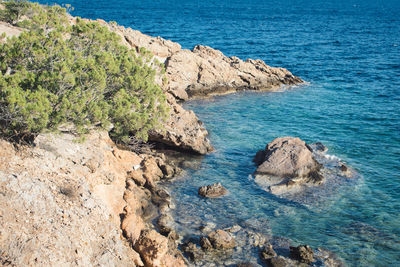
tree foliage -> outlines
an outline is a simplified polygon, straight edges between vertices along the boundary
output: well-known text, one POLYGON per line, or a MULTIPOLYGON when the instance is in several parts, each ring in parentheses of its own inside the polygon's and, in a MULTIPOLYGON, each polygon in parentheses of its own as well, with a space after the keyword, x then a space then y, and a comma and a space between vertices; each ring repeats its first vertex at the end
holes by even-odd
POLYGON ((119 36, 97 22, 83 20, 78 18, 71 26, 64 8, 57 6, 49 7, 27 2, 29 13, 24 14, 25 20, 16 22, 28 29, 19 36, 8 39, 6 43, 0 44, 0 130, 3 135, 10 136, 39 133, 46 130, 57 130, 60 125, 73 123, 76 132, 81 134, 91 127, 96 126, 107 128, 113 124, 112 134, 118 141, 128 141, 130 135, 146 141, 148 131, 160 127, 168 113, 165 96, 162 90, 155 82, 156 73, 152 56, 148 54, 142 55, 121 45, 119 36))

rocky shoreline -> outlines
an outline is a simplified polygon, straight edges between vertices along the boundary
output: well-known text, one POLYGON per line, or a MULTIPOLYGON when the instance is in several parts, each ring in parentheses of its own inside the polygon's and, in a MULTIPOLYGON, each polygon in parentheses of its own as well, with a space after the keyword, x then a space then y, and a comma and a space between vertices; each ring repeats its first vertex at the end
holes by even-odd
MULTIPOLYGON (((242 60, 236 57, 227 57, 217 50, 199 45, 191 50, 182 49, 179 44, 157 37, 151 37, 134 30, 99 20, 100 24, 105 25, 122 37, 123 44, 138 51, 143 47, 152 53, 156 59, 164 63, 167 81, 163 81, 161 73, 157 79, 165 92, 170 108, 170 118, 164 126, 164 131, 154 131, 149 134, 149 141, 157 148, 143 153, 136 153, 116 146, 105 131, 92 131, 83 143, 74 142, 75 136, 67 132, 59 134, 41 134, 35 140, 34 147, 19 146, 0 139, 0 203, 1 207, 0 220, 0 261, 1 265, 18 266, 31 265, 36 266, 91 265, 122 266, 184 266, 194 264, 184 257, 181 251, 196 264, 215 264, 253 266, 244 262, 218 262, 222 251, 249 244, 259 251, 264 263, 270 266, 303 266, 312 263, 314 252, 307 246, 291 248, 287 245, 278 256, 270 242, 271 238, 236 225, 224 230, 209 226, 202 229, 204 235, 198 240, 181 243, 181 250, 177 248, 182 241, 175 229, 170 209, 173 208, 172 196, 165 190, 158 186, 158 182, 168 180, 179 174, 181 170, 177 158, 167 156, 175 153, 202 155, 212 152, 213 148, 207 137, 208 133, 194 112, 182 108, 181 101, 225 94, 243 90, 274 91, 283 87, 304 83, 286 69, 270 67, 260 60, 242 60)), ((211 188, 200 190, 205 197, 218 197, 228 193, 219 185, 214 185, 218 190, 211 188)), ((316 252, 318 261, 330 266, 339 266, 340 262, 324 253, 322 257, 316 252)), ((1 23, 0 33, 17 35, 23 30, 1 23)), ((70 17, 71 25, 76 20, 70 17)))

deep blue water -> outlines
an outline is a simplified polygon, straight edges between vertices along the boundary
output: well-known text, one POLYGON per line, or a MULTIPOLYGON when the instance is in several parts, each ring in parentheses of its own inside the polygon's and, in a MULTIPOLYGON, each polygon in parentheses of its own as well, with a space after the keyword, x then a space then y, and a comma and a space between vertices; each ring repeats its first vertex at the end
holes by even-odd
MULTIPOLYGON (((190 170, 169 188, 179 201, 178 210, 186 211, 176 214, 182 230, 189 233, 203 221, 208 220, 227 225, 254 219, 260 223, 267 221, 266 226, 272 234, 286 236, 295 244, 306 243, 314 247, 320 246, 334 251, 350 266, 400 266, 400 40, 400 1, 309 0, 249 1, 208 0, 196 1, 105 0, 87 1, 69 0, 76 10, 72 14, 90 18, 100 18, 134 28, 151 35, 160 36, 181 43, 184 48, 191 48, 197 44, 208 45, 221 50, 228 55, 243 58, 262 58, 268 65, 285 67, 311 84, 272 94, 245 92, 206 100, 187 103, 186 107, 194 110, 207 127, 216 152, 204 158, 199 170, 190 170), (249 177, 255 168, 251 162, 252 156, 274 138, 288 135, 297 136, 309 142, 322 142, 329 147, 329 153, 337 156, 357 170, 362 177, 356 182, 344 185, 338 190, 311 204, 301 205, 274 197, 259 189, 249 177), (197 186, 220 181, 232 192, 228 197, 216 200, 204 200, 197 197, 197 186)), ((40 1, 44 3, 65 3, 65 1, 40 1)))

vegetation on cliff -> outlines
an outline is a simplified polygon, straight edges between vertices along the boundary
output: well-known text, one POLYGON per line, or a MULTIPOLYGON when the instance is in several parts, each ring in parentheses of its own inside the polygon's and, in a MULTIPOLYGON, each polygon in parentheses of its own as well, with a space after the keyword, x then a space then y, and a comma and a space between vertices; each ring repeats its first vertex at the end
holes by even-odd
POLYGON ((55 131, 62 125, 73 123, 76 133, 82 134, 95 125, 106 129, 113 125, 112 135, 118 141, 127 141, 130 135, 143 140, 147 140, 148 131, 160 127, 168 113, 165 95, 162 90, 155 82, 155 65, 159 66, 149 53, 137 53, 122 45, 119 36, 97 22, 70 18, 65 9, 58 6, 44 6, 24 1, 2 2, 5 8, 0 11, 0 18, 12 24, 27 29, 23 33, 0 44, 0 133, 7 137, 18 137, 34 134, 49 130, 55 131))

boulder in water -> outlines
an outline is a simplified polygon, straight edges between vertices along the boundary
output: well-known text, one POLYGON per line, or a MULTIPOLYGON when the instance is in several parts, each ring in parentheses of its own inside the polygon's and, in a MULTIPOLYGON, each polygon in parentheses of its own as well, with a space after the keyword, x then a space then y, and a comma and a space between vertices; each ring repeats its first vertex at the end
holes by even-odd
POLYGON ((216 183, 214 184, 200 187, 198 191, 198 194, 201 196, 209 198, 217 198, 227 194, 228 192, 228 191, 225 187, 220 184, 222 183, 216 183))
POLYGON ((321 165, 317 162, 313 156, 311 148, 301 139, 292 137, 283 137, 281 138, 277 138, 267 145, 265 150, 258 152, 254 161, 259 165, 255 173, 256 182, 260 183, 269 187, 270 192, 274 194, 281 194, 299 187, 303 185, 317 185, 323 183, 323 177, 320 173, 321 165))
POLYGON ((229 233, 223 230, 220 230, 220 229, 213 232, 208 235, 208 238, 212 245, 214 249, 227 249, 234 248, 236 245, 235 238, 229 233))

